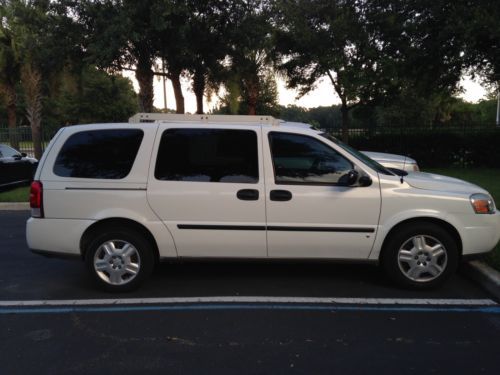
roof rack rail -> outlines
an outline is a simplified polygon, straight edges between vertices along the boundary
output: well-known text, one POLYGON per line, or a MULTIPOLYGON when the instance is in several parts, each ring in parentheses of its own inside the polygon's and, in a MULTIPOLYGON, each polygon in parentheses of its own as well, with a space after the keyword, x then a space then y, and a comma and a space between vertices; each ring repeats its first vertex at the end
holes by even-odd
POLYGON ((207 123, 222 123, 245 124, 268 125, 276 126, 278 125, 283 121, 270 116, 232 115, 208 115, 202 114, 196 115, 155 113, 138 113, 129 118, 129 123, 160 122, 174 122, 207 123))

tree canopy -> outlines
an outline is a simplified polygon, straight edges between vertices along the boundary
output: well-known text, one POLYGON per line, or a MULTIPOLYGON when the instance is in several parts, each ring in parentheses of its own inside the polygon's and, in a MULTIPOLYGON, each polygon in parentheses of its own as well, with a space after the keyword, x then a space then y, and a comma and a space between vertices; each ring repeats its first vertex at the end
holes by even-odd
POLYGON ((300 95, 310 92, 321 79, 331 83, 331 97, 338 97, 340 104, 330 119, 342 125, 344 140, 348 138, 350 124, 365 121, 378 124, 420 122, 436 125, 449 117, 448 109, 457 104, 452 97, 460 91, 459 80, 465 73, 480 76, 497 90, 500 79, 500 37, 498 23, 500 8, 494 0, 297 0, 209 0, 201 2, 194 0, 0 0, 0 96, 9 128, 13 129, 27 118, 35 136, 42 124, 125 120, 131 111, 154 111, 154 76, 163 76, 171 81, 175 95, 177 113, 185 113, 184 96, 181 80, 188 80, 197 102, 196 113, 204 113, 203 98, 216 95, 221 98, 218 111, 226 113, 259 114, 264 113, 278 115, 282 111, 299 114, 301 110, 279 108, 277 101, 276 76, 283 78, 289 87, 298 89, 300 95), (131 84, 117 76, 125 70, 133 71, 139 86, 138 97, 133 94, 131 84))

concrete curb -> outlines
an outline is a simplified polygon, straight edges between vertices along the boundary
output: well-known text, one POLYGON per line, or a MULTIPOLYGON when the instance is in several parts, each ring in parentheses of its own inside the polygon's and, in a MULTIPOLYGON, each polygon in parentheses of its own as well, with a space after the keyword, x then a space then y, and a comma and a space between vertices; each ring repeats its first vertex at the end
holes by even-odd
POLYGON ((30 210, 30 206, 28 202, 0 202, 0 211, 5 210, 11 210, 15 211, 24 210, 30 210))
POLYGON ((500 301, 500 273, 491 267, 480 261, 474 260, 476 261, 471 261, 465 264, 464 270, 469 277, 478 283, 498 300, 500 301))

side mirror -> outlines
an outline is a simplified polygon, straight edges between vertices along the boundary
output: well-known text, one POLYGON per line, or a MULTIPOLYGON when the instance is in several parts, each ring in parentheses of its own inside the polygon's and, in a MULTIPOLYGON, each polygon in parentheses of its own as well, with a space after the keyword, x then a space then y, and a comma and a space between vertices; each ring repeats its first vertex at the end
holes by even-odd
POLYGON ((351 170, 347 172, 347 173, 340 177, 338 181, 338 185, 345 186, 351 186, 355 184, 358 178, 359 174, 356 170, 351 170))
POLYGON ((360 177, 358 182, 359 184, 359 186, 364 187, 370 186, 372 184, 372 180, 369 176, 365 175, 360 177))
POLYGON ((21 154, 22 157, 27 157, 27 154, 23 152, 21 154))

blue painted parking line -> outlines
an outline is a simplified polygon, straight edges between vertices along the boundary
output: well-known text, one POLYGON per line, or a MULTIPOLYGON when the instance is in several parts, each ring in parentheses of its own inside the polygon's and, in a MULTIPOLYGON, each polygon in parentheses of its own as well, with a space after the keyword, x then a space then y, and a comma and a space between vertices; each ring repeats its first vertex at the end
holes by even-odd
POLYGON ((304 311, 361 312, 401 312, 424 313, 469 313, 500 314, 500 306, 407 306, 395 305, 389 306, 375 305, 329 305, 307 304, 269 304, 265 303, 251 304, 242 304, 226 303, 222 304, 201 303, 197 304, 157 305, 127 306, 57 306, 35 307, 0 307, 0 315, 15 314, 59 314, 82 313, 114 313, 137 312, 177 312, 182 311, 186 312, 199 311, 270 310, 304 311))

